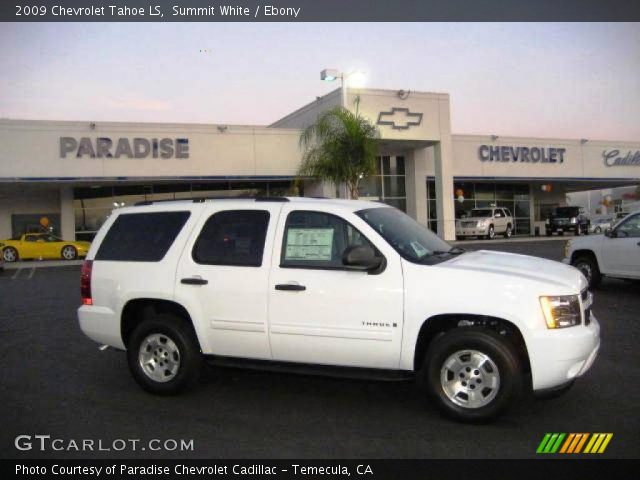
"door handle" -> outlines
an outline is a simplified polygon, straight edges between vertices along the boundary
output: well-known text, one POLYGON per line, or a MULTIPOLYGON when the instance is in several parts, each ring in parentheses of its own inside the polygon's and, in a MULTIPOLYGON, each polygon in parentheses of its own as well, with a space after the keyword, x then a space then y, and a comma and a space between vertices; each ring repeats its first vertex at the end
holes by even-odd
POLYGON ((181 283, 187 285, 205 285, 209 283, 206 279, 195 277, 188 277, 190 278, 185 278, 181 279, 181 283))
POLYGON ((296 284, 279 284, 275 285, 275 290, 288 291, 302 291, 306 290, 306 287, 302 285, 296 284))

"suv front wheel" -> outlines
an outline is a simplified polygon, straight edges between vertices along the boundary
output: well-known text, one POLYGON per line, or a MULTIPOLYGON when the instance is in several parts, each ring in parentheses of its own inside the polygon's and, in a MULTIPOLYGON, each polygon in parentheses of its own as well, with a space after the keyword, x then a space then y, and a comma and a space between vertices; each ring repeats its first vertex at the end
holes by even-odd
POLYGON ((202 357, 197 339, 190 325, 180 317, 170 314, 158 314, 141 322, 133 331, 127 345, 127 353, 129 368, 136 382, 145 390, 151 393, 162 395, 169 395, 178 393, 193 385, 199 377, 202 364, 202 357))
POLYGON ((434 340, 429 347, 425 357, 423 367, 419 375, 428 392, 443 412, 457 419, 468 422, 482 422, 490 420, 506 410, 520 393, 522 386, 522 374, 519 358, 512 345, 506 338, 490 330, 472 327, 461 327, 449 331, 434 340))

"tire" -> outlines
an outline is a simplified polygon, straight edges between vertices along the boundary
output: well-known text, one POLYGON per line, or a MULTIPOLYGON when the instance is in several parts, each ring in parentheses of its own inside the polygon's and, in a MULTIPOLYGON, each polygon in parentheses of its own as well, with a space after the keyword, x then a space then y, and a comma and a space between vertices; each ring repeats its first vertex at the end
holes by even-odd
POLYGON ((580 255, 570 262, 574 267, 581 271, 587 280, 590 288, 595 288, 600 284, 602 277, 596 259, 591 255, 580 255))
POLYGON ((18 252, 15 248, 11 247, 6 247, 3 251, 3 259, 8 263, 10 263, 15 262, 19 260, 19 256, 18 252))
POLYGON ((141 322, 133 331, 127 343, 127 357, 130 370, 137 383, 148 392, 159 395, 173 395, 186 390, 196 383, 200 375, 202 367, 202 356, 196 336, 191 325, 181 318, 172 314, 158 314, 141 322), (159 362, 165 362, 160 365, 165 369, 158 369, 159 362), (146 362, 147 366, 142 366, 146 362))
POLYGON ((493 240, 495 237, 495 230, 493 225, 490 225, 489 228, 486 238, 488 240, 493 240))
POLYGON ((550 230, 546 230, 546 235, 547 237, 551 237, 553 234, 554 233, 550 230))
POLYGON ((65 245, 61 250, 61 255, 62 259, 67 260, 73 260, 77 258, 77 250, 74 246, 70 245, 65 245))
POLYGON ((590 226, 591 225, 587 224, 584 229, 584 235, 589 235, 590 231, 589 228, 590 230, 590 226))
POLYGON ((602 231, 601 227, 597 226, 596 228, 595 226, 594 233, 596 234, 600 234, 602 231))
POLYGON ((574 234, 575 232, 575 236, 581 236, 582 234, 582 229, 580 225, 578 225, 575 229, 574 234))
POLYGON ((504 237, 507 239, 511 238, 512 234, 512 229, 511 225, 507 225, 507 227, 504 234, 504 237))
POLYGON ((564 231, 559 231, 558 234, 559 236, 563 236, 564 235, 564 231))
POLYGON ((505 412, 522 393, 523 375, 518 355, 513 346, 505 337, 486 329, 471 327, 462 327, 451 330, 432 341, 427 351, 422 368, 418 374, 420 381, 436 404, 446 415, 465 422, 486 422, 505 412))

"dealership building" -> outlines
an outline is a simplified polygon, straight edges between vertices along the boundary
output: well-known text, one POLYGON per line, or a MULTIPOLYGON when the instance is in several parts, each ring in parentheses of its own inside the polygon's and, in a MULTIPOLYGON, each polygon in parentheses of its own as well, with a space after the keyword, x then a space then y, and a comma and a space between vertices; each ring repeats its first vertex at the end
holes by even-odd
POLYGON ((609 140, 506 137, 495 135, 455 135, 451 131, 449 94, 369 89, 349 89, 346 101, 339 88, 268 126, 17 120, 0 120, 0 239, 46 228, 66 239, 91 239, 114 208, 150 200, 243 195, 294 195, 334 197, 343 190, 315 179, 295 180, 303 152, 299 144, 301 129, 313 122, 321 111, 345 104, 377 125, 381 137, 376 175, 363 180, 359 196, 396 206, 446 239, 455 238, 455 219, 472 208, 493 206, 509 208, 515 218, 515 235, 532 235, 543 227, 544 220, 552 208, 565 204, 566 193, 640 184, 640 143, 609 140))

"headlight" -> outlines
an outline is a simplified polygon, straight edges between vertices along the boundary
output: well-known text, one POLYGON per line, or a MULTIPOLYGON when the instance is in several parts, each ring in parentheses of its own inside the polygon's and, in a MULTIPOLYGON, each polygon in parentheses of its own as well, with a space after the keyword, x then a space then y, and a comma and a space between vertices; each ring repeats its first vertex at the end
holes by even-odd
POLYGON ((486 220, 480 220, 479 222, 478 220, 477 227, 484 227, 486 224, 486 220))
POLYGON ((566 296, 544 296, 539 298, 548 328, 553 329, 562 328, 579 325, 581 321, 580 303, 578 295, 570 295, 566 296))
POLYGON ((576 224, 577 222, 577 218, 573 217, 573 219, 572 217, 570 221, 571 223, 572 224, 576 224))

